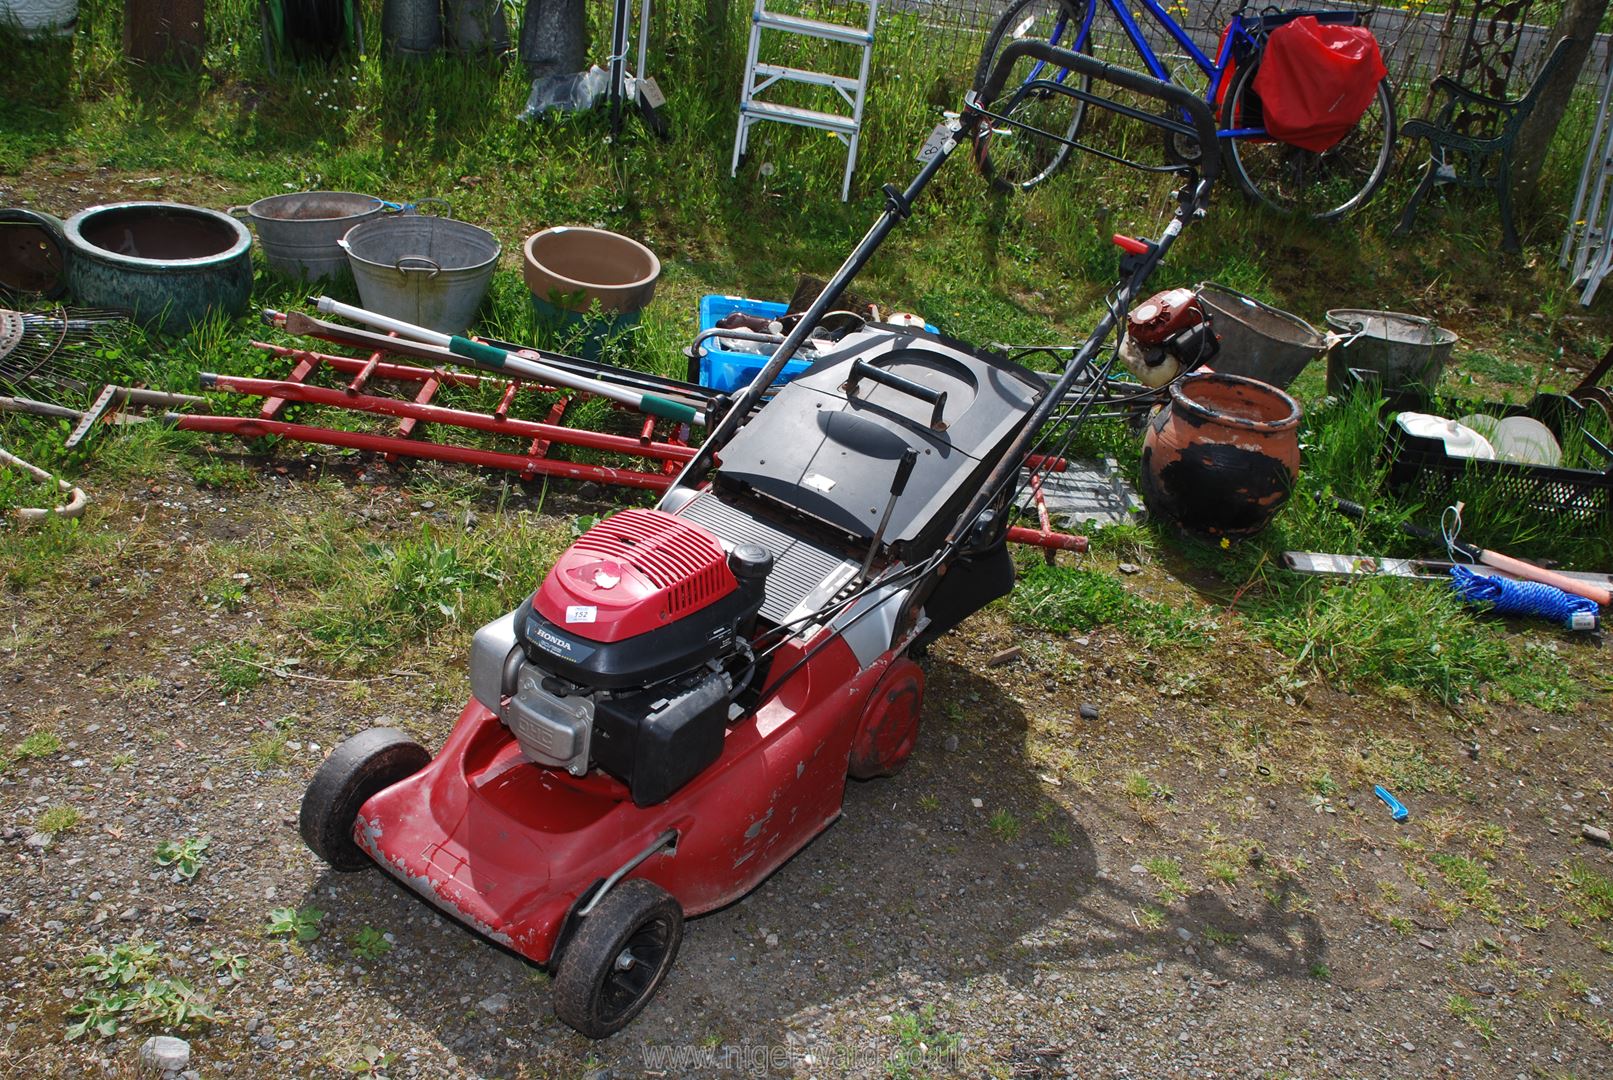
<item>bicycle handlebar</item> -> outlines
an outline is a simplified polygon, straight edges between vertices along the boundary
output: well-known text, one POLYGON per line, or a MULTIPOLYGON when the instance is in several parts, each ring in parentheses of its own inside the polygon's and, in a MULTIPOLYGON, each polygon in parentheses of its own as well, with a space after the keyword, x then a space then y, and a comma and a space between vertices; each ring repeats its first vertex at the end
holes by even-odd
POLYGON ((1044 41, 1022 40, 1011 44, 1001 53, 979 94, 979 101, 986 107, 996 100, 1015 64, 1022 58, 1030 57, 1161 101, 1184 111, 1191 120, 1201 151, 1197 168, 1205 179, 1213 180, 1219 172, 1219 152, 1216 123, 1207 103, 1183 87, 1156 79, 1143 73, 1097 60, 1089 56, 1058 47, 1044 41))

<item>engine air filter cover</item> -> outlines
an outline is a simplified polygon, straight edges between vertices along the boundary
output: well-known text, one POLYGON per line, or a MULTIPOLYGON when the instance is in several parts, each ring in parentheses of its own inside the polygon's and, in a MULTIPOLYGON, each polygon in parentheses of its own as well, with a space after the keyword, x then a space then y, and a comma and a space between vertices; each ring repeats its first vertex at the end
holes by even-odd
POLYGON ((595 642, 613 642, 665 626, 712 603, 738 587, 718 540, 703 528, 682 518, 653 509, 628 509, 604 519, 580 537, 554 565, 533 603, 536 610, 550 621, 595 642))

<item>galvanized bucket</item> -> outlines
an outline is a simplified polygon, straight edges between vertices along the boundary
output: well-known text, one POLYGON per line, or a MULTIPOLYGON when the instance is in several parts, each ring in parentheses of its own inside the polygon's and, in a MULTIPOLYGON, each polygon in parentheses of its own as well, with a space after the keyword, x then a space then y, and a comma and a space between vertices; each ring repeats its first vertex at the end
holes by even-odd
POLYGON ((77 0, 0 0, 0 24, 12 25, 28 38, 58 37, 71 37, 76 30, 79 4, 77 0))
POLYGON ((462 333, 470 324, 487 291, 501 251, 497 238, 487 230, 445 217, 407 214, 376 218, 353 227, 339 243, 345 250, 363 305, 370 310, 449 334, 462 333))
POLYGON ((1378 375, 1385 389, 1399 389, 1419 383, 1431 390, 1436 387, 1458 337, 1454 332, 1440 327, 1431 319, 1392 311, 1347 309, 1330 309, 1326 314, 1327 325, 1345 338, 1329 352, 1327 386, 1330 393, 1341 394, 1349 387, 1348 369, 1368 370, 1378 375))
POLYGON ((438 0, 383 0, 381 15, 381 32, 383 47, 389 55, 405 57, 422 57, 434 52, 443 45, 443 29, 441 19, 441 6, 438 0))
POLYGON ((1200 304, 1212 319, 1221 350, 1210 365, 1218 372, 1253 378, 1279 388, 1286 388, 1310 362, 1325 350, 1327 341, 1324 335, 1302 319, 1227 287, 1211 282, 1202 282, 1196 287, 1200 304))
POLYGON ((248 205, 231 207, 228 212, 252 223, 270 268, 280 274, 310 282, 332 277, 348 266, 340 241, 354 226, 380 215, 388 204, 374 196, 348 192, 319 191, 271 196, 248 205))

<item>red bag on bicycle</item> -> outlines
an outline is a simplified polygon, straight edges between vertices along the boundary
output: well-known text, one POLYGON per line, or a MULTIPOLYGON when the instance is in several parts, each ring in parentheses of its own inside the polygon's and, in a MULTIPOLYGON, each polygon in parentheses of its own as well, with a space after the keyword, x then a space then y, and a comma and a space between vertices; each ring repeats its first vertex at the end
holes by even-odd
POLYGON ((1305 16, 1271 30, 1252 86, 1261 101, 1266 130, 1275 139, 1319 153, 1330 149, 1352 130, 1374 100, 1378 85, 1387 73, 1374 35, 1365 27, 1319 23, 1314 16, 1305 16))

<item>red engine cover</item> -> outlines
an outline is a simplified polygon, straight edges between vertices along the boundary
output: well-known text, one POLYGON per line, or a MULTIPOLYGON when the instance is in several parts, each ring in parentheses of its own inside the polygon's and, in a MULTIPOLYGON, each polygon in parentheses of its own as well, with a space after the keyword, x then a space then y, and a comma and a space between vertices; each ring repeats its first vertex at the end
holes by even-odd
POLYGON ((1177 288, 1157 293, 1133 309, 1128 316, 1128 334, 1141 346, 1148 348, 1160 345, 1178 333, 1203 322, 1204 316, 1193 289, 1177 288))
POLYGON ((718 540, 700 525, 655 509, 627 509, 601 521, 576 540, 551 569, 532 602, 538 614, 579 637, 608 643, 658 629, 735 591, 738 587, 718 540))

